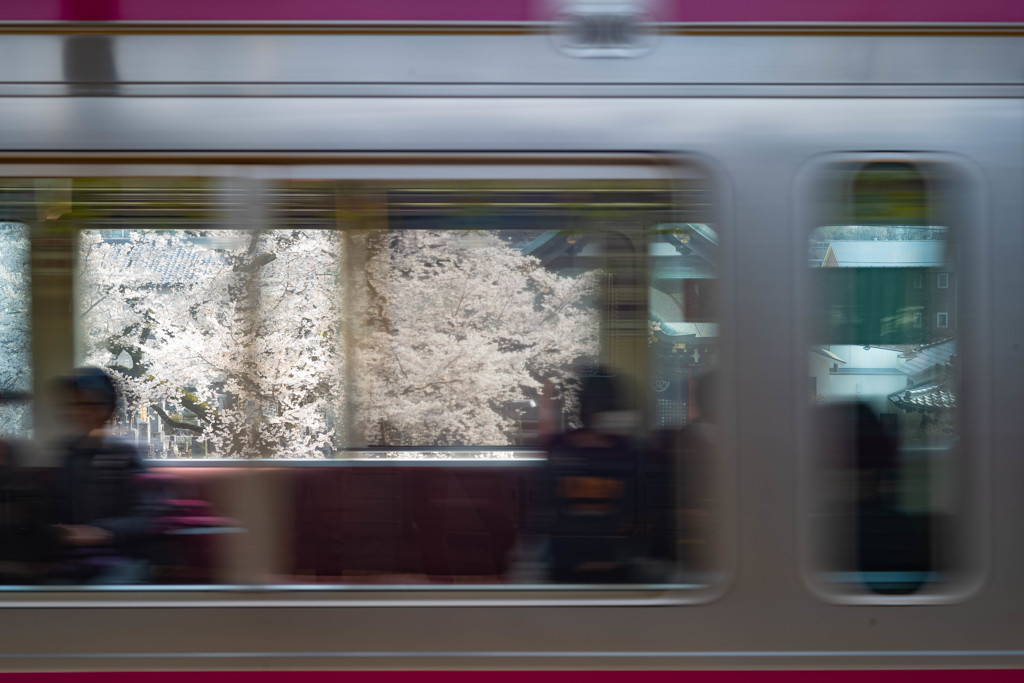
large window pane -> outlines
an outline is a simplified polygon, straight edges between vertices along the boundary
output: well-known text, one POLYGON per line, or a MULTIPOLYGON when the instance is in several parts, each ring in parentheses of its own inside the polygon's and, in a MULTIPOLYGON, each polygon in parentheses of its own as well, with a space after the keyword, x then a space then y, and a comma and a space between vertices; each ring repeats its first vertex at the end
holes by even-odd
MULTIPOLYGON (((57 429, 45 445, 60 471, 29 486, 40 505, 39 538, 50 539, 42 569, 7 582, 55 585, 150 583, 475 584, 647 584, 689 586, 709 584, 715 535, 716 406, 713 371, 719 341, 714 297, 719 237, 708 221, 704 180, 558 180, 278 181, 253 184, 191 178, 89 178, 47 183, 26 202, 69 239, 60 257, 74 264, 73 336, 52 344, 75 349, 75 364, 103 368, 121 393, 108 430, 78 424, 109 404, 92 373, 62 379, 51 396, 57 429), (91 541, 101 538, 102 553, 76 552, 91 541), (84 483, 98 471, 103 486, 84 483)), ((6 283, 27 282, 27 221, 0 228, 12 264, 6 283)), ((28 298, 1 290, 13 320, 28 298)))

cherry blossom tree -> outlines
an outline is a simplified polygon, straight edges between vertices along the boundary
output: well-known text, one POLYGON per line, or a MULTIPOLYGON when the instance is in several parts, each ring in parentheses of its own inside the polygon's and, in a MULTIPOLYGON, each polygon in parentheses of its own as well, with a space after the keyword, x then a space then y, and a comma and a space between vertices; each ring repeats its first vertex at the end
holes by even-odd
POLYGON ((545 381, 556 390, 566 390, 574 383, 573 362, 597 353, 599 322, 592 302, 599 280, 595 272, 566 278, 545 268, 535 257, 527 256, 503 242, 495 232, 443 231, 393 231, 366 237, 367 332, 358 341, 359 429, 368 444, 397 446, 510 445, 516 423, 506 408, 515 402, 539 398, 545 381))
POLYGON ((332 369, 339 363, 336 356, 338 235, 323 231, 271 231, 247 234, 224 231, 149 233, 134 230, 126 243, 106 241, 101 231, 86 231, 81 241, 80 316, 88 347, 86 362, 110 367, 121 382, 130 411, 145 407, 158 413, 168 427, 193 433, 199 442, 209 444, 214 454, 247 457, 313 457, 326 451, 331 443, 332 369))
POLYGON ((558 275, 488 231, 364 231, 348 235, 328 230, 204 231, 133 231, 121 242, 98 230, 81 234, 79 312, 88 363, 111 367, 124 388, 129 411, 152 410, 168 428, 186 431, 220 457, 323 457, 339 447, 398 446, 503 445, 514 443, 516 423, 510 405, 538 398, 544 389, 571 393, 573 362, 596 353, 598 320, 591 302, 599 284, 597 274, 558 275))
MULTIPOLYGON (((32 382, 30 355, 30 339, 29 244, 27 226, 16 223, 0 223, 0 392, 10 397, 30 391, 32 382)), ((16 401, 0 401, 0 422, 4 434, 27 436, 31 422, 31 412, 27 403, 16 401)))

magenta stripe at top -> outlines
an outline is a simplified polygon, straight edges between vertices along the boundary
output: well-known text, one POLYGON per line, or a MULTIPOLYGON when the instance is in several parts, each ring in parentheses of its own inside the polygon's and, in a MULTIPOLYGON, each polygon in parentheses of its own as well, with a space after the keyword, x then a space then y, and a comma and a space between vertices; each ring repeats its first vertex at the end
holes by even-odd
MULTIPOLYGON (((118 0, 3 0, 0 4, 0 21, 291 21, 518 22, 551 20, 558 8, 573 3, 556 0, 118 0)), ((1024 1, 1012 0, 647 0, 635 4, 650 6, 650 16, 660 22, 841 22, 864 23, 884 22, 917 23, 940 22, 1024 22, 1024 1)))
POLYGON ((0 683, 335 683, 475 683, 483 678, 492 683, 817 683, 824 681, 831 683, 955 683, 966 681, 981 683, 1018 683, 1024 674, 1021 670, 928 670, 924 669, 884 670, 756 670, 687 671, 388 671, 197 671, 185 673, 168 671, 152 672, 108 672, 0 674, 0 683))

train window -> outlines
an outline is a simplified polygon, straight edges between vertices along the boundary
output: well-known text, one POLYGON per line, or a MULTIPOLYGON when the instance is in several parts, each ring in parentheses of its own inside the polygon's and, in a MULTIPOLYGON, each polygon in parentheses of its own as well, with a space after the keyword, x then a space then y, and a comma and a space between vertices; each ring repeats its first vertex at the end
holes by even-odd
POLYGON ((913 164, 882 162, 836 167, 828 179, 829 206, 810 236, 811 347, 808 356, 811 383, 810 438, 814 478, 814 539, 821 553, 819 566, 830 585, 879 594, 912 594, 947 580, 954 569, 952 520, 958 515, 960 496, 955 485, 962 462, 959 447, 962 435, 959 400, 961 389, 961 351, 958 347, 959 276, 956 235, 943 221, 943 202, 950 198, 942 175, 913 164), (938 287, 921 287, 921 281, 938 283, 938 287))
MULTIPOLYGON (((696 172, 669 182, 658 170, 620 179, 498 173, 496 179, 378 179, 275 180, 249 182, 183 177, 62 179, 57 207, 35 187, 27 201, 72 240, 54 242, 74 271, 74 287, 50 293, 72 303, 67 336, 48 340, 47 382, 54 382, 59 359, 103 370, 121 399, 104 430, 80 425, 111 406, 104 378, 89 371, 62 377, 43 412, 70 438, 51 448, 63 473, 47 479, 43 507, 60 517, 47 552, 68 555, 34 579, 46 586, 148 584, 417 585, 698 587, 710 584, 716 535, 714 367, 718 353, 716 286, 719 238, 708 214, 708 182, 696 172), (72 489, 96 474, 102 479, 85 508, 72 489), (122 534, 146 521, 144 539, 122 534), (75 468, 76 457, 89 459, 94 468, 75 468), (110 513, 93 521, 87 509, 110 513)), ((9 281, 28 278, 28 219, 3 224, 0 237, 22 246, 4 251, 23 266, 9 281)), ((16 365, 26 374, 33 365, 27 355, 16 365)), ((0 577, 0 582, 21 583, 26 577, 0 577)))

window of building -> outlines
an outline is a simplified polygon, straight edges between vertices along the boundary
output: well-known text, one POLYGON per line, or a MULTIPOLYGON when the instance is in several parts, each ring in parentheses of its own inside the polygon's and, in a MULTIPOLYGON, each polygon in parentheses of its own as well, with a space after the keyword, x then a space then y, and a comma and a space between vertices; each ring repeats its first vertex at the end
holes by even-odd
POLYGON ((948 328, 948 313, 944 312, 938 312, 937 315, 937 319, 936 326, 940 328, 948 328))
POLYGON ((937 288, 942 289, 948 288, 949 284, 949 273, 945 272, 938 272, 937 275, 937 288))

